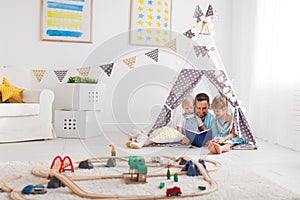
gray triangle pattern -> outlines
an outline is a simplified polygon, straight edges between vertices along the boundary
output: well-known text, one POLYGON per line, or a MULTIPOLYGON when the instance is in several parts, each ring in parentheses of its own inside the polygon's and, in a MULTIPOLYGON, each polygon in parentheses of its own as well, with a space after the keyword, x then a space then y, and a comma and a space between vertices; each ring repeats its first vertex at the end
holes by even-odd
POLYGON ((207 53, 205 46, 200 46, 194 45, 194 51, 197 57, 199 57, 200 53, 201 54, 203 58, 207 53))
POLYGON ((209 17, 214 15, 213 8, 210 4, 208 8, 205 16, 208 17, 209 17))
POLYGON ((199 5, 197 5, 194 13, 193 17, 197 19, 197 23, 201 21, 200 17, 204 15, 199 5))
POLYGON ((112 72, 114 63, 109 63, 111 64, 107 64, 99 66, 106 74, 110 77, 110 76, 112 72))
POLYGON ((65 77, 68 71, 69 70, 54 70, 54 72, 60 83, 61 81, 62 83, 62 81, 65 77))
POLYGON ((196 35, 190 30, 192 29, 190 29, 184 33, 185 36, 191 39, 192 38, 196 35))
POLYGON ((157 62, 158 62, 158 49, 155 49, 155 50, 145 53, 145 55, 154 60, 157 62))

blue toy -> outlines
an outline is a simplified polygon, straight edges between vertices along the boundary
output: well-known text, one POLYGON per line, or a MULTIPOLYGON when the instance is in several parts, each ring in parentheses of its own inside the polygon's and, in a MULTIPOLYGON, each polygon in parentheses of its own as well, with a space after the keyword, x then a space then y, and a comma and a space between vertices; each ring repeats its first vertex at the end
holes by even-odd
POLYGON ((47 191, 45 187, 45 186, 29 185, 27 185, 27 186, 23 188, 22 193, 25 194, 45 194, 47 191))
MULTIPOLYGON (((202 175, 198 168, 197 168, 192 160, 190 160, 184 164, 186 165, 181 169, 181 171, 185 171, 189 172, 186 174, 189 176, 195 176, 202 175)), ((202 164, 206 170, 206 165, 204 160, 200 159, 199 160, 198 162, 202 164)))

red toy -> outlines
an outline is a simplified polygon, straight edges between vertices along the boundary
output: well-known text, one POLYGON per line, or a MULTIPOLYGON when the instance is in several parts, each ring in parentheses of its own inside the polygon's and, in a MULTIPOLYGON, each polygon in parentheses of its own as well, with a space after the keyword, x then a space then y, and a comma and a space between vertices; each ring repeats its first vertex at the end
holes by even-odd
MULTIPOLYGON (((69 171, 74 172, 74 169, 72 161, 70 157, 69 156, 65 156, 62 160, 62 157, 61 156, 57 156, 53 159, 50 169, 58 169, 59 173, 64 172, 66 170, 71 170, 69 171)), ((48 176, 48 179, 50 179, 50 173, 48 176)))
POLYGON ((166 191, 166 196, 170 197, 171 196, 180 196, 182 193, 180 188, 176 186, 172 187, 174 188, 168 188, 166 191))

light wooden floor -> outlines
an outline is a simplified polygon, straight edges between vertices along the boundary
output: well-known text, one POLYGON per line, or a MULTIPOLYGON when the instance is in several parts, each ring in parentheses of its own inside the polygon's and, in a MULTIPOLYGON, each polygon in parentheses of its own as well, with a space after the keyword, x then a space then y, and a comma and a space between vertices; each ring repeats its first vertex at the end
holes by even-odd
MULTIPOLYGON (((235 161, 239 165, 255 172, 260 175, 289 189, 300 194, 300 152, 296 152, 282 147, 258 140, 259 148, 258 150, 233 150, 228 153, 213 156, 224 156, 235 161)), ((0 144, 0 150, 1 154, 0 158, 0 162, 15 161, 47 161, 51 162, 53 158, 57 155, 65 156, 68 155, 75 160, 83 158, 101 157, 110 155, 110 147, 108 146, 112 141, 102 136, 82 140, 78 139, 59 139, 43 141, 39 141, 15 143, 0 144)), ((196 149, 190 148, 189 149, 183 148, 161 148, 159 151, 158 148, 146 148, 139 150, 133 150, 127 149, 123 143, 116 145, 117 151, 117 155, 121 156, 138 154, 151 156, 164 154, 176 156, 193 154, 202 157, 208 154, 207 148, 196 149)))

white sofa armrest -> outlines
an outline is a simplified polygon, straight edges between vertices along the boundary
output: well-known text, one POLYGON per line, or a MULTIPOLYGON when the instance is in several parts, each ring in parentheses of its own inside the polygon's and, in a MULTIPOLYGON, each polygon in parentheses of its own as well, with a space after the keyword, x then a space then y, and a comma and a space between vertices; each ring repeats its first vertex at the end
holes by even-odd
POLYGON ((40 94, 42 90, 32 90, 24 89, 22 93, 22 99, 24 103, 40 103, 40 94))

